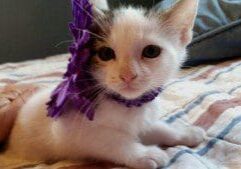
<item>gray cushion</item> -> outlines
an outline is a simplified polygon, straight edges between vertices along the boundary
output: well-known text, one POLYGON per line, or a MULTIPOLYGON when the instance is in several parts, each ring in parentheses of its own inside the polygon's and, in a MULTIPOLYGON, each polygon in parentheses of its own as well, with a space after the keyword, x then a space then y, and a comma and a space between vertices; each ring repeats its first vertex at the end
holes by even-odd
MULTIPOLYGON (((194 38, 192 43, 189 47, 190 52, 188 62, 185 64, 190 65, 195 65, 200 63, 234 57, 241 57, 241 0, 200 0, 198 14, 194 30, 194 38)), ((177 0, 165 0, 156 5, 157 10, 164 10, 171 7, 177 0)))

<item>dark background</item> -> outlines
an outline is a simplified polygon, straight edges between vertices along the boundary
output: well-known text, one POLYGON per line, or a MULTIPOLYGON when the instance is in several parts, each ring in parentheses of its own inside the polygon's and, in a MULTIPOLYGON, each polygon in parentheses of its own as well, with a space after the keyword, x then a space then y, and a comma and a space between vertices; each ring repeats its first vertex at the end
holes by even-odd
MULTIPOLYGON (((55 54, 66 53, 68 44, 70 43, 65 42, 71 40, 68 30, 68 23, 71 19, 70 0, 0 0, 0 63, 13 62, 32 59, 44 57, 55 54)), ((151 0, 110 0, 110 4, 112 8, 118 6, 118 4, 134 4, 143 5, 150 8, 155 2, 151 0)), ((157 0, 155 1, 156 3, 159 1, 157 0)))

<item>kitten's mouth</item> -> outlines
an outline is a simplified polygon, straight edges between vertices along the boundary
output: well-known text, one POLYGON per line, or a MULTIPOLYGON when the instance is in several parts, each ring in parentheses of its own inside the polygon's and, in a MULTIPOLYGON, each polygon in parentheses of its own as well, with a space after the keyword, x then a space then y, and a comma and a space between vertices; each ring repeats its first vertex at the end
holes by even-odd
POLYGON ((123 91, 134 92, 140 90, 138 88, 132 85, 127 85, 123 87, 119 90, 123 91))
POLYGON ((140 89, 142 88, 140 88, 135 85, 128 84, 130 85, 126 85, 120 88, 118 93, 124 97, 128 99, 134 99, 142 95, 143 93, 144 92, 140 89))
POLYGON ((133 93, 140 92, 141 90, 140 85, 139 87, 135 84, 127 84, 123 85, 120 89, 120 92, 124 92, 133 93))

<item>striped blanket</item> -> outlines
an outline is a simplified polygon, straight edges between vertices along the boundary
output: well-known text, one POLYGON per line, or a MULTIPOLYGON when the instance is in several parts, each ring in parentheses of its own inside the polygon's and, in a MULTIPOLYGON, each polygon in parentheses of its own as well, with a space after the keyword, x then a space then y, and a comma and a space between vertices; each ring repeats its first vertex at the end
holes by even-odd
MULTIPOLYGON (((188 124, 193 124, 204 128, 208 134, 208 138, 196 148, 189 148, 184 146, 180 146, 169 148, 166 151, 170 157, 170 162, 163 168, 170 169, 241 169, 241 60, 234 60, 212 65, 208 65, 182 70, 176 79, 174 79, 166 85, 160 99, 163 110, 160 114, 160 118, 170 124, 178 121, 188 124)), ((35 84, 43 87, 58 84, 61 80, 61 76, 66 69, 68 55, 60 55, 62 56, 52 57, 41 60, 31 61, 15 64, 5 64, 0 66, 0 89, 9 84, 35 84)), ((60 162, 60 163, 49 165, 39 164, 35 164, 33 168, 49 169, 53 168, 70 169, 108 169, 114 166, 104 163, 100 163, 80 165, 70 163, 60 162)), ((1 103, 3 99, 4 95, 0 96, 0 114, 2 108, 7 105, 1 103)))

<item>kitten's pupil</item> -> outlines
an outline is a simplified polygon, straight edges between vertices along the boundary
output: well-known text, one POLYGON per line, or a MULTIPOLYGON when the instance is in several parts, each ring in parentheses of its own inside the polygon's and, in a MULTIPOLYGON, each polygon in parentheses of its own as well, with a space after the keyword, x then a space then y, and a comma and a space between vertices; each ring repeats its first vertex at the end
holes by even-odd
POLYGON ((98 54, 99 58, 103 61, 108 61, 114 59, 115 59, 116 55, 115 57, 115 52, 112 48, 108 47, 103 47, 99 49, 98 54))
POLYGON ((161 48, 159 46, 153 45, 149 45, 145 47, 143 51, 142 56, 148 58, 154 58, 158 57, 161 53, 161 48))

